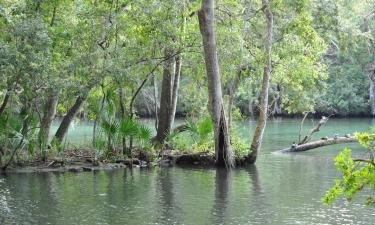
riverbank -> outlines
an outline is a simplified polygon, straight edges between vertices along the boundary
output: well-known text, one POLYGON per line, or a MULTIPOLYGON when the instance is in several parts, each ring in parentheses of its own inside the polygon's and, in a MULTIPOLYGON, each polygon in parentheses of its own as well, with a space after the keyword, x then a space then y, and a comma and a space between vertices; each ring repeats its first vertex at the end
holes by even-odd
POLYGON ((85 172, 107 170, 113 170, 127 168, 144 168, 177 166, 212 167, 215 165, 215 158, 213 153, 204 152, 198 153, 171 153, 171 151, 164 151, 168 153, 162 154, 150 161, 151 156, 146 152, 137 150, 132 158, 125 158, 120 155, 94 160, 93 150, 75 150, 73 151, 69 151, 62 157, 56 157, 43 161, 38 159, 13 163, 5 170, 1 171, 1 173, 31 173, 54 172, 85 172))

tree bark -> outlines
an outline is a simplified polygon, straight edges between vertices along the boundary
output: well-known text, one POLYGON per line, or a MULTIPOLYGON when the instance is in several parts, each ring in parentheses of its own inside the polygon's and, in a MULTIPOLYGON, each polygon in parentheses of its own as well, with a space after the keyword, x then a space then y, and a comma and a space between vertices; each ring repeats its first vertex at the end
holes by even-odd
POLYGON ((158 100, 157 82, 155 78, 155 76, 154 76, 152 81, 153 89, 153 94, 154 110, 155 118, 155 122, 154 127, 155 125, 155 130, 158 130, 159 112, 158 114, 159 108, 158 103, 157 98, 158 100))
POLYGON ((50 90, 46 103, 45 103, 43 116, 40 127, 39 134, 39 138, 40 146, 44 148, 49 145, 49 135, 51 126, 54 118, 55 118, 56 110, 58 102, 58 92, 54 90, 50 90))
MULTIPOLYGON (((120 113, 121 120, 123 120, 125 119, 126 109, 125 111, 124 96, 124 92, 122 87, 120 83, 119 84, 119 97, 120 113)), ((127 151, 126 142, 126 138, 124 137, 122 137, 122 151, 123 155, 126 155, 127 151)))
POLYGON ((171 127, 173 126, 176 112, 178 99, 178 95, 180 80, 182 64, 182 55, 180 54, 175 57, 175 72, 173 85, 172 100, 172 110, 173 110, 172 114, 172 118, 171 127))
POLYGON ((266 15, 267 25, 266 50, 266 65, 264 68, 263 79, 262 83, 261 96, 260 109, 258 122, 252 142, 250 149, 250 152, 248 156, 246 156, 246 161, 251 164, 255 163, 257 157, 260 150, 267 119, 268 113, 268 105, 269 85, 271 76, 272 64, 272 51, 273 29, 273 15, 271 9, 270 9, 268 0, 262 0, 263 7, 262 9, 265 15, 266 15))
POLYGON ((160 108, 158 126, 157 132, 156 136, 154 140, 155 143, 163 143, 167 136, 171 131, 174 114, 173 106, 174 78, 176 67, 175 68, 176 62, 175 57, 170 57, 173 53, 172 49, 166 48, 164 52, 165 58, 169 58, 164 62, 162 86, 160 101, 160 108))
POLYGON ((59 143, 61 143, 65 137, 69 127, 71 123, 76 116, 86 100, 88 96, 86 95, 88 94, 83 94, 85 95, 78 96, 73 106, 72 106, 64 117, 58 129, 55 134, 55 140, 59 143))
POLYGON ((229 132, 225 115, 222 95, 221 80, 216 49, 216 40, 214 26, 214 0, 202 0, 201 7, 198 13, 200 31, 202 36, 204 51, 204 56, 206 67, 208 86, 209 104, 212 120, 214 127, 215 153, 216 166, 225 166, 228 168, 234 167, 234 156, 231 148, 229 132))
POLYGON ((370 88, 369 90, 370 100, 371 114, 374 118, 375 116, 375 62, 374 62, 371 69, 371 74, 369 75, 370 83, 370 88))
POLYGON ((358 141, 356 137, 352 136, 348 136, 346 137, 341 137, 329 138, 321 140, 313 141, 298 145, 287 148, 280 151, 283 152, 298 152, 305 151, 321 147, 330 145, 347 143, 351 143, 356 142, 358 141))
POLYGON ((97 126, 104 107, 105 102, 106 94, 104 91, 104 86, 102 83, 102 91, 103 95, 100 103, 100 107, 98 113, 95 118, 93 125, 93 130, 92 143, 95 148, 96 144, 96 138, 97 126))
POLYGON ((312 128, 306 136, 298 143, 299 145, 302 144, 306 143, 311 140, 313 134, 320 131, 320 128, 328 121, 331 116, 333 116, 333 114, 327 117, 323 116, 322 118, 316 126, 312 128))

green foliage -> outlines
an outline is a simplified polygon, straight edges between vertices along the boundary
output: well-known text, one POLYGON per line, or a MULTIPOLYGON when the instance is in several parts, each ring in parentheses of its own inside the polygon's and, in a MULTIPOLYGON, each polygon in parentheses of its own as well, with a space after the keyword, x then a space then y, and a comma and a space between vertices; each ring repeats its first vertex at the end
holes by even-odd
POLYGON ((212 151, 214 144, 212 136, 213 132, 213 127, 212 123, 211 118, 207 117, 202 118, 197 120, 190 118, 185 121, 185 130, 180 133, 173 133, 168 136, 167 141, 172 146, 176 149, 184 151, 193 152, 205 152, 212 151))
POLYGON ((213 127, 211 119, 212 118, 206 117, 203 118, 195 122, 193 119, 188 119, 186 122, 186 130, 195 141, 196 142, 202 144, 207 141, 208 138, 211 133, 212 135, 213 129, 213 127))
MULTIPOLYGON (((152 115, 155 102, 150 78, 155 77, 156 86, 160 85, 165 58, 164 51, 166 47, 182 57, 182 69, 177 111, 191 118, 203 118, 197 121, 187 121, 187 131, 180 135, 171 134, 169 140, 181 149, 211 150, 212 146, 212 123, 207 116, 207 80, 196 13, 200 8, 201 1, 148 0, 144 1, 69 1, 65 0, 41 1, 19 0, 15 1, 3 0, 0 5, 0 101, 4 100, 7 93, 11 96, 4 113, 18 115, 14 118, 30 118, 30 128, 40 125, 51 92, 57 92, 58 98, 57 115, 62 116, 66 114, 79 96, 88 98, 80 110, 90 120, 98 122, 102 132, 97 137, 107 142, 109 138, 115 148, 122 144, 123 137, 126 145, 132 138, 142 147, 148 147, 152 132, 137 120, 130 120, 134 113, 152 115), (134 107, 130 108, 131 100, 137 89, 144 82, 144 86, 135 99, 134 107), (29 109, 22 113, 20 109, 29 109)), ((283 113, 300 113, 306 111, 317 111, 329 114, 369 114, 370 97, 368 92, 370 85, 369 73, 375 50, 373 43, 375 27, 370 9, 374 6, 370 1, 276 0, 270 2, 274 18, 274 32, 270 97, 270 108, 279 106, 283 113)), ((264 50, 266 30, 266 23, 261 11, 261 1, 239 0, 216 1, 215 12, 215 25, 224 96, 234 91, 233 119, 240 118, 244 115, 257 115, 260 90, 265 58, 264 50)), ((26 147, 31 155, 37 152, 48 155, 45 148, 48 143, 37 143, 35 138, 37 129, 31 129, 28 134, 26 147)), ((236 155, 243 155, 246 149, 240 138, 232 137, 236 155)), ((66 146, 59 145, 52 148, 64 151, 66 146)), ((93 144, 99 148, 103 143, 93 144)), ((23 126, 12 129, 19 131, 23 126)))
POLYGON ((125 119, 121 120, 120 125, 119 131, 121 135, 125 137, 134 136, 137 134, 139 124, 135 121, 127 118, 128 119, 125 119))
POLYGON ((142 141, 145 142, 151 141, 150 140, 152 136, 152 132, 150 128, 144 125, 138 125, 137 134, 137 138, 142 141))
MULTIPOLYGON (((349 201, 351 201, 359 191, 366 190, 375 191, 375 164, 374 157, 375 149, 373 143, 375 137, 366 133, 356 133, 356 137, 361 145, 367 149, 368 149, 368 159, 353 160, 351 150, 346 148, 344 151, 339 153, 335 158, 335 165, 338 170, 343 177, 340 179, 335 179, 335 185, 331 188, 328 191, 322 199, 323 203, 330 205, 339 197, 341 196, 345 197, 349 201)), ((367 199, 366 204, 375 206, 375 200, 374 196, 370 195, 367 199)))

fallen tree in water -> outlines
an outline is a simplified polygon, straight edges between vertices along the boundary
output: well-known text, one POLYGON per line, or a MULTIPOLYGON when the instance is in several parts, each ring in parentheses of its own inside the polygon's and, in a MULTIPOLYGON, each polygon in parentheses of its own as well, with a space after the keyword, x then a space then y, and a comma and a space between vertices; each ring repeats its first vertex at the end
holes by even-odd
POLYGON ((293 144, 291 147, 281 150, 281 152, 298 152, 305 151, 321 147, 337 144, 349 143, 353 143, 358 141, 356 137, 355 136, 347 135, 346 136, 340 137, 326 138, 319 140, 309 142, 298 145, 297 144, 293 144))
POLYGON ((327 117, 323 116, 317 125, 311 129, 305 137, 301 140, 301 133, 303 125, 304 122, 308 114, 309 113, 306 113, 302 120, 300 127, 298 144, 294 143, 291 147, 281 150, 281 152, 298 152, 305 151, 321 147, 338 144, 349 143, 353 143, 358 141, 358 140, 355 136, 350 134, 346 134, 345 136, 338 136, 337 134, 333 137, 332 138, 326 137, 321 138, 320 140, 310 141, 314 133, 315 133, 319 132, 322 126, 326 124, 329 119, 333 114, 327 117))

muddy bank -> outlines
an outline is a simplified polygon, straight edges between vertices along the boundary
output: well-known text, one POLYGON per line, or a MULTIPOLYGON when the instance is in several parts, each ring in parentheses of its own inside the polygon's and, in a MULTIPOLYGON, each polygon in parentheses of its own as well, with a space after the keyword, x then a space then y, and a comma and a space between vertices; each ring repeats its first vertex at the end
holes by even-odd
POLYGON ((34 162, 28 163, 21 165, 16 165, 9 167, 6 171, 2 171, 2 173, 29 173, 52 172, 85 172, 105 170, 112 170, 124 168, 130 168, 151 167, 146 162, 136 159, 131 160, 127 159, 125 160, 118 160, 115 162, 101 162, 93 164, 92 162, 82 160, 82 161, 67 162, 63 163, 58 160, 49 161, 45 162, 34 162))
POLYGON ((189 166, 210 167, 215 165, 215 158, 213 154, 207 153, 193 153, 191 154, 165 154, 152 161, 136 158, 130 159, 113 159, 110 161, 106 159, 101 161, 93 162, 91 158, 85 157, 78 158, 78 157, 63 160, 58 158, 55 158, 44 162, 42 161, 38 161, 18 163, 8 167, 6 171, 0 171, 3 173, 30 173, 53 172, 85 172, 107 170, 111 170, 127 168, 151 168, 157 166, 165 167, 166 166, 189 166))

